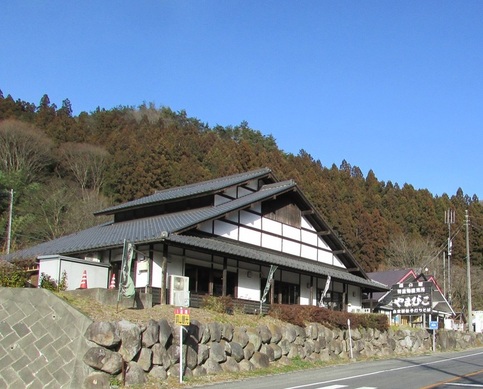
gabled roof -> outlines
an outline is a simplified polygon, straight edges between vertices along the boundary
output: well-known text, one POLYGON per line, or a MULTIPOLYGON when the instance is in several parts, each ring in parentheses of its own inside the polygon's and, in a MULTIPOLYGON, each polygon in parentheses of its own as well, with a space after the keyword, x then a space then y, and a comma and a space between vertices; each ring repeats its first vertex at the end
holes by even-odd
POLYGON ((172 236, 194 230, 200 223, 222 218, 233 212, 248 208, 257 203, 286 196, 298 206, 302 214, 323 238, 330 248, 353 276, 369 279, 362 268, 336 235, 299 189, 293 180, 278 182, 273 176, 270 169, 264 168, 249 172, 161 191, 153 195, 106 209, 96 214, 114 214, 128 210, 166 203, 219 193, 231 187, 239 186, 257 179, 262 186, 253 192, 217 205, 205 205, 186 210, 168 212, 156 215, 109 222, 8 255, 7 260, 37 257, 41 255, 78 255, 122 246, 125 240, 132 241, 135 245, 159 242, 166 233, 172 236))
POLYGON ((222 217, 228 213, 249 207, 254 203, 277 196, 295 189, 297 184, 290 180, 264 186, 258 191, 219 205, 190 210, 121 222, 108 222, 73 234, 40 244, 30 248, 16 252, 7 257, 9 259, 34 257, 41 255, 62 254, 66 255, 75 253, 95 251, 120 246, 127 240, 137 244, 141 244, 159 241, 162 233, 179 233, 191 229, 200 223, 222 217))
POLYGON ((411 269, 395 269, 393 270, 384 271, 378 272, 371 272, 367 274, 371 279, 390 286, 397 284, 402 283, 410 276, 417 277, 416 273, 411 269))
POLYGON ((159 191, 152 195, 143 197, 135 200, 111 207, 95 213, 97 215, 106 215, 113 214, 119 211, 124 210, 132 209, 169 201, 191 198, 202 194, 203 195, 218 193, 230 187, 248 182, 255 179, 267 178, 271 177, 272 182, 275 180, 269 168, 262 168, 257 170, 242 173, 201 182, 168 189, 159 191))

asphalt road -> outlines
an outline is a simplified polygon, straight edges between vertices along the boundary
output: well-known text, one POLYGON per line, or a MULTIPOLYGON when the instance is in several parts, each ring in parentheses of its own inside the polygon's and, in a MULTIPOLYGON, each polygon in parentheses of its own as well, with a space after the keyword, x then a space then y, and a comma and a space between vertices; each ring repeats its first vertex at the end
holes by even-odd
POLYGON ((483 388, 483 348, 479 348, 460 352, 434 353, 429 355, 406 358, 399 358, 367 362, 353 362, 341 365, 308 370, 286 374, 282 374, 204 386, 205 389, 364 389, 453 389, 457 387, 472 388, 483 388))

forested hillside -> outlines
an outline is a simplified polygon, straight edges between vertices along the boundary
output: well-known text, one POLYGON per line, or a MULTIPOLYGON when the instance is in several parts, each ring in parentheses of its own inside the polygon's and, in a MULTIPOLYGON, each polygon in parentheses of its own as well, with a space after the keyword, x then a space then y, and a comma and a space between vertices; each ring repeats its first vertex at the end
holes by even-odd
MULTIPOLYGON (((325 166, 303 150, 294 155, 279 149, 275 139, 249 127, 248 123, 225 127, 219 126, 210 127, 199 119, 190 117, 185 111, 174 112, 169 108, 145 104, 135 107, 100 108, 74 116, 70 101, 65 99, 59 108, 44 94, 38 105, 0 93, 0 226, 2 249, 6 252, 10 189, 14 190, 14 207, 10 251, 70 233, 105 221, 91 216, 93 212, 112 204, 126 201, 150 194, 157 190, 263 167, 270 167, 278 179, 294 179, 362 265, 367 272, 395 267, 426 267, 442 282, 442 251, 447 245, 448 225, 444 223, 445 210, 454 209, 457 221, 450 227, 453 235, 454 295, 460 294, 463 302, 466 292, 455 282, 459 277, 463 283, 466 257, 465 232, 465 210, 469 211, 471 259, 474 273, 483 267, 483 208, 476 195, 470 196, 460 189, 454 194, 435 196, 426 190, 417 190, 409 183, 382 182, 377 179, 376 172, 370 171, 364 176, 361 169, 345 160, 338 165, 325 166)), ((306 142, 318 142, 316 138, 306 142)))

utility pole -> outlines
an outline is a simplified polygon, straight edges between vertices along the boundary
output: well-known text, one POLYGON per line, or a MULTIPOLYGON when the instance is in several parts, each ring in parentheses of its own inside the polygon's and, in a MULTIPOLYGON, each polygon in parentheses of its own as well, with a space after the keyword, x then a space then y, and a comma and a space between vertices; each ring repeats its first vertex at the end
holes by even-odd
POLYGON ((448 244, 447 242, 448 247, 447 254, 448 252, 447 263, 448 286, 448 295, 447 295, 449 303, 451 304, 452 297, 451 294, 451 261, 452 249, 451 228, 451 224, 455 224, 455 211, 449 208, 445 213, 445 222, 448 226, 448 244))
POLYGON ((447 294, 447 280, 446 261, 446 253, 443 249, 442 256, 443 274, 443 294, 446 298, 447 294))
POLYGON ((467 270, 467 278, 468 312, 468 328, 469 332, 473 332, 472 315, 472 306, 471 285, 471 281, 470 260, 469 237, 469 219, 468 210, 466 210, 465 213, 466 237, 466 248, 467 270))

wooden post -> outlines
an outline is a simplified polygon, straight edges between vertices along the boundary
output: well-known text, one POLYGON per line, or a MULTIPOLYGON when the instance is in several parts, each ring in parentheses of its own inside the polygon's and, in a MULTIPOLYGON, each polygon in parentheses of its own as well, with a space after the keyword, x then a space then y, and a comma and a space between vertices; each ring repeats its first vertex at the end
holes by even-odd
POLYGON ((168 247, 166 243, 167 242, 163 242, 162 264, 161 268, 162 268, 161 290, 160 293, 161 305, 165 305, 166 304, 166 300, 167 278, 167 263, 168 247))
POLYGON ((226 296, 227 294, 227 279, 228 275, 227 266, 227 259, 228 258, 224 257, 223 262, 222 282, 222 296, 226 296))

